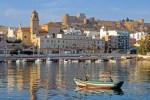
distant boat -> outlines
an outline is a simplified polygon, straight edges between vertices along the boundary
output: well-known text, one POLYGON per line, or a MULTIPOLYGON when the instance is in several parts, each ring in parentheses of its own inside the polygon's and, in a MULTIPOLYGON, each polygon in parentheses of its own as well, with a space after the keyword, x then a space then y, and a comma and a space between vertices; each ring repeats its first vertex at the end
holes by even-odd
POLYGON ((12 61, 13 60, 8 60, 7 63, 11 63, 12 61))
POLYGON ((95 63, 99 63, 104 61, 101 59, 99 59, 95 61, 95 63))
POLYGON ((114 60, 110 59, 109 58, 109 62, 114 63, 117 61, 113 59, 114 60))
POLYGON ((72 63, 78 63, 78 60, 72 60, 72 63))
POLYGON ((20 59, 17 59, 16 62, 18 64, 21 62, 20 59))
POLYGON ((67 63, 70 61, 64 59, 65 60, 62 62, 67 63))
POLYGON ((52 61, 49 56, 46 60, 46 63, 52 63, 52 61))
POLYGON ((118 58, 118 60, 125 61, 126 59, 126 57, 124 56, 120 56, 122 57, 118 58))
POLYGON ((36 61, 35 59, 35 63, 39 63, 43 61, 41 59, 37 59, 36 61))
POLYGON ((91 63, 91 60, 85 60, 86 63, 91 63))
POLYGON ((91 81, 93 80, 89 81, 91 80, 86 81, 76 78, 74 78, 74 80, 77 86, 81 88, 92 89, 117 89, 121 88, 122 84, 123 86, 124 81, 115 82, 111 82, 110 80, 110 82, 100 81, 91 81))

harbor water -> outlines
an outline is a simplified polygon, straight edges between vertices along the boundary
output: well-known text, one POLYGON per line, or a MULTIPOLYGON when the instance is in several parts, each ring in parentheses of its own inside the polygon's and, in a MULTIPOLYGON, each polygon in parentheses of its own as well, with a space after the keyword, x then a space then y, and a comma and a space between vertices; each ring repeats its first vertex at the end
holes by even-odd
POLYGON ((38 63, 30 62, 17 63, 13 62, 9 63, 0 63, 0 100, 150 100, 150 63, 149 61, 145 61, 125 60, 127 61, 105 62, 101 62, 97 63, 93 62, 85 63, 84 62, 66 63, 63 62, 59 63, 54 62, 52 63, 46 63, 42 62, 38 63), (100 79, 105 78, 107 81, 107 77, 111 76, 114 81, 124 81, 124 83, 120 90, 90 90, 78 88, 75 83, 73 79, 75 77, 84 78, 82 77, 86 74, 88 75, 90 79, 100 79))

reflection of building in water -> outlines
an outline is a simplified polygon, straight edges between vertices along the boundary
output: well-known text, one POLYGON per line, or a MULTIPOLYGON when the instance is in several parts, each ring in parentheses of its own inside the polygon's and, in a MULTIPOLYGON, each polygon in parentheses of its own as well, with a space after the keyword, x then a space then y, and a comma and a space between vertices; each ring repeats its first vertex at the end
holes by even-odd
POLYGON ((61 68, 64 66, 60 66, 57 73, 56 74, 56 81, 55 81, 58 87, 58 88, 62 87, 62 77, 61 68))
POLYGON ((137 65, 135 70, 134 77, 137 82, 144 82, 149 80, 150 79, 149 74, 150 76, 150 66, 149 68, 150 62, 148 61, 140 61, 136 63, 138 64, 137 65))
POLYGON ((8 72, 7 77, 7 78, 8 84, 7 82, 8 87, 8 91, 12 91, 12 90, 14 86, 14 73, 15 73, 13 69, 8 68, 7 71, 8 69, 7 74, 8 72))
POLYGON ((67 77, 67 69, 69 65, 67 64, 60 64, 59 67, 58 72, 56 74, 56 82, 58 87, 60 88, 67 89, 66 80, 65 78, 67 77))
POLYGON ((23 86, 23 74, 22 70, 19 70, 18 68, 17 72, 16 77, 17 75, 17 84, 16 82, 17 88, 18 90, 22 90, 23 86))
POLYGON ((29 76, 30 81, 29 79, 30 90, 29 88, 30 95, 30 97, 31 95, 30 100, 34 100, 38 97, 36 97, 36 93, 38 89, 38 85, 40 78, 40 66, 33 66, 35 67, 31 67, 29 71, 31 72, 29 72, 30 78, 29 76))

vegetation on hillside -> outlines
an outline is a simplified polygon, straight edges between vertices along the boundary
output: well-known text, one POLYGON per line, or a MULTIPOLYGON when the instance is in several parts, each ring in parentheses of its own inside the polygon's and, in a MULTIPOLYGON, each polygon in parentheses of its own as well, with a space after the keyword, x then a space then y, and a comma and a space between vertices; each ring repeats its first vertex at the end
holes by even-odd
POLYGON ((141 39, 140 43, 140 47, 138 49, 138 54, 146 55, 148 51, 149 53, 150 51, 150 31, 145 38, 146 39, 141 39))

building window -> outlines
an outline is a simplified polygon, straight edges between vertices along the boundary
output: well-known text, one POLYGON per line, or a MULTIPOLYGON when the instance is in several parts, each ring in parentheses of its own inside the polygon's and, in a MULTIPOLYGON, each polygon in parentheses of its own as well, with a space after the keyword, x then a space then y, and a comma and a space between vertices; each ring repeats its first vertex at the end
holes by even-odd
POLYGON ((49 43, 49 40, 47 40, 47 43, 49 43))
POLYGON ((23 37, 26 38, 26 36, 23 37))
POLYGON ((35 17, 36 19, 36 14, 35 17))

